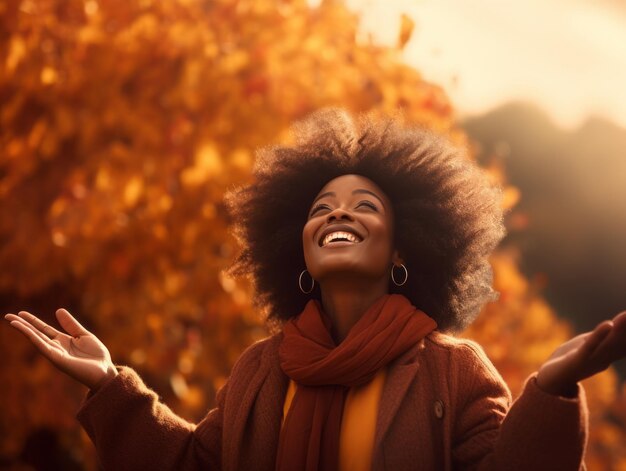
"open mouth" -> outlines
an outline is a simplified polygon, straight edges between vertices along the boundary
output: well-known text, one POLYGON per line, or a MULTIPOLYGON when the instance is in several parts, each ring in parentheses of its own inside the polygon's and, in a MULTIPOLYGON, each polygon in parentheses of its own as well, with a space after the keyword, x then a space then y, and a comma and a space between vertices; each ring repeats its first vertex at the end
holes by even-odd
POLYGON ((327 234, 321 239, 320 244, 321 247, 324 247, 328 245, 335 244, 342 242, 344 243, 355 244, 360 242, 363 240, 357 235, 349 232, 343 231, 335 231, 327 234))

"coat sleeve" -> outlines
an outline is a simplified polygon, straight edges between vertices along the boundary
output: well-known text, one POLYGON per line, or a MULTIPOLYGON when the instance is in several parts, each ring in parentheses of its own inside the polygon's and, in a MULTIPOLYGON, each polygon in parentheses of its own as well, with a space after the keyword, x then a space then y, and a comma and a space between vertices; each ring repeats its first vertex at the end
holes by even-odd
POLYGON ((106 470, 137 470, 141 469, 160 470, 221 469, 221 447, 223 406, 228 387, 228 383, 217 392, 217 407, 211 410, 198 425, 191 424, 176 415, 165 405, 159 402, 157 395, 146 386, 134 370, 126 367, 119 367, 117 376, 106 383, 95 393, 90 392, 77 414, 77 418, 95 445, 101 465, 106 470))
POLYGON ((583 458, 587 437, 588 419, 584 390, 579 384, 577 395, 573 398, 560 397, 542 391, 536 384, 536 374, 531 375, 527 380, 521 394, 509 408, 510 393, 502 378, 477 344, 468 343, 462 347, 464 351, 459 366, 459 372, 462 400, 459 406, 454 430, 453 455, 455 469, 485 471, 543 471, 573 471, 584 470, 583 458))

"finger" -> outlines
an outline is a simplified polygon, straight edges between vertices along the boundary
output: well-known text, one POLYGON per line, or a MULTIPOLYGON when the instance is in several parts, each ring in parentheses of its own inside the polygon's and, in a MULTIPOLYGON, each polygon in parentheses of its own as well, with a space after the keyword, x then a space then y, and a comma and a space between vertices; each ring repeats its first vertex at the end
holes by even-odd
POLYGON ((71 335, 75 337, 82 335, 87 335, 91 333, 85 329, 66 309, 61 308, 56 311, 56 316, 59 322, 64 329, 71 335))
POLYGON ((603 362, 607 365, 626 356, 626 323, 621 314, 614 319, 614 324, 609 336, 603 341, 596 351, 597 352, 596 356, 599 361, 603 362))
POLYGON ((19 323, 23 325, 27 328, 31 330, 37 335, 41 337, 43 341, 48 341, 51 339, 45 335, 27 321, 19 316, 12 314, 7 314, 5 317, 10 323, 15 322, 19 323))
POLYGON ((18 316, 12 316, 16 319, 11 319, 11 326, 13 321, 20 324, 24 326, 38 336, 45 342, 51 342, 51 339, 47 336, 41 332, 35 327, 25 320, 18 316))
POLYGON ((589 358, 595 353, 607 338, 613 329, 613 321, 604 321, 597 326, 589 335, 579 349, 578 354, 583 358, 589 358))
POLYGON ((613 323, 615 327, 614 328, 619 331, 626 330, 626 311, 624 311, 619 314, 613 318, 613 323))
POLYGON ((58 355, 62 353, 60 347, 42 334, 37 332, 31 325, 22 321, 15 320, 10 322, 10 325, 22 333, 45 357, 54 362, 54 360, 58 355))
POLYGON ((64 334, 53 327, 47 324, 35 316, 25 311, 20 311, 18 314, 19 317, 27 321, 37 329, 44 334, 50 338, 53 338, 58 335, 64 334))

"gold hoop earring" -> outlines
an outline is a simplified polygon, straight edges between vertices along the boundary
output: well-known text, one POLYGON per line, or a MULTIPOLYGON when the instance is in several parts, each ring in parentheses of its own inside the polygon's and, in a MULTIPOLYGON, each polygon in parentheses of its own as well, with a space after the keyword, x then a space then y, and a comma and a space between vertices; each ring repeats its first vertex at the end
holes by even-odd
POLYGON ((393 282, 396 286, 402 286, 407 282, 408 278, 408 271, 405 265, 401 263, 400 267, 404 270, 404 278, 402 282, 398 282, 395 278, 394 273, 394 268, 396 268, 396 264, 392 264, 391 271, 391 278, 393 282))
POLYGON ((312 283, 310 288, 308 291, 302 288, 302 278, 305 273, 309 272, 305 269, 300 273, 298 282, 301 292, 305 294, 310 294, 313 290, 315 286, 315 281, 311 276, 312 283))

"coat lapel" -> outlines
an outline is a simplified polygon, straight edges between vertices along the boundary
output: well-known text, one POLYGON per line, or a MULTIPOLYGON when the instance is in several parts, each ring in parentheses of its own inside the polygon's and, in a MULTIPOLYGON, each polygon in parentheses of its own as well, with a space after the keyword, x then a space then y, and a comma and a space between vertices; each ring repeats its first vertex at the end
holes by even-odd
POLYGON ((419 363, 416 358, 417 354, 423 347, 423 340, 392 363, 387 372, 387 379, 383 388, 382 396, 379 403, 374 443, 374 459, 373 464, 376 460, 376 455, 387 432, 398 410, 400 405, 405 397, 411 383, 415 377, 419 368, 419 363))

